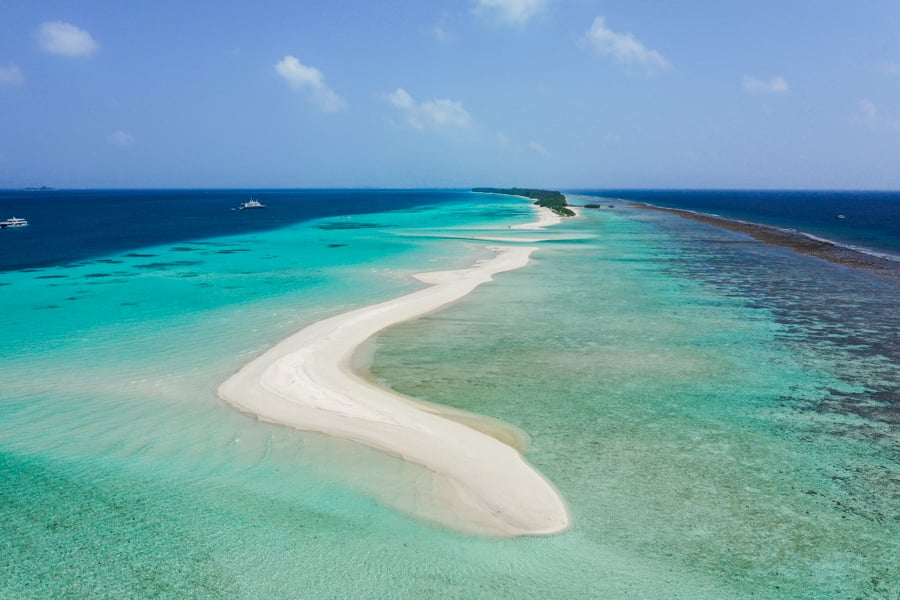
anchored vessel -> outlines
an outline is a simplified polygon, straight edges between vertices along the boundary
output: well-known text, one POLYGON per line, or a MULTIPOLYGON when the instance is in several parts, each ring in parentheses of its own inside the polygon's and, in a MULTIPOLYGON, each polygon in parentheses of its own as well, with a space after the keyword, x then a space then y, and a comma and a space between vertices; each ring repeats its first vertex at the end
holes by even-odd
POLYGON ((28 225, 28 221, 21 218, 12 217, 4 221, 0 221, 0 228, 4 229, 9 228, 13 228, 24 227, 28 225))
POLYGON ((256 200, 252 198, 248 201, 240 203, 240 210, 255 209, 260 209, 265 208, 265 205, 256 200))

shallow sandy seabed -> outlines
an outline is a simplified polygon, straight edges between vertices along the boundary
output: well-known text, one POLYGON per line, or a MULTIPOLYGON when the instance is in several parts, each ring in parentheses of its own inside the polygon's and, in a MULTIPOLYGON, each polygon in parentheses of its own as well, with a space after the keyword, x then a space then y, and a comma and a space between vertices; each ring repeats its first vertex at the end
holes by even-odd
POLYGON ((495 256, 466 269, 418 274, 416 278, 431 287, 385 302, 349 312, 316 323, 287 338, 244 367, 219 387, 219 396, 243 412, 257 416, 260 420, 348 439, 425 467, 430 475, 417 482, 416 502, 409 504, 415 516, 463 531, 502 536, 557 533, 569 527, 569 514, 564 501, 550 483, 526 461, 516 449, 492 435, 465 425, 462 415, 445 418, 440 409, 383 389, 357 375, 352 368, 353 356, 359 346, 382 329, 437 310, 462 297, 498 273, 526 266, 535 247, 492 247, 495 256))

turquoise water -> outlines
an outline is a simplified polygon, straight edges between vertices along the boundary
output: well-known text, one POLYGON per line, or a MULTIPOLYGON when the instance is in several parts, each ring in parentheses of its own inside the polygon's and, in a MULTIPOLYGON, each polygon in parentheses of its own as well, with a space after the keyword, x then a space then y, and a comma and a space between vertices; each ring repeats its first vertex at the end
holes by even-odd
MULTIPOLYGON (((468 265, 483 249, 475 235, 518 235, 505 226, 531 220, 531 209, 521 200, 473 195, 469 201, 347 218, 335 217, 270 231, 141 249, 80 265, 2 274, 0 380, 0 597, 409 598, 431 597, 560 598, 892 598, 899 592, 896 427, 889 421, 893 358, 822 334, 831 321, 803 310, 804 288, 788 289, 751 270, 762 258, 822 284, 839 279, 833 267, 764 247, 734 245, 729 233, 637 211, 592 211, 555 229, 561 239, 543 242, 529 267, 504 274, 445 311, 389 330, 377 338, 373 373, 386 385, 421 398, 481 412, 517 424, 532 436, 528 459, 554 482, 570 504, 575 526, 562 536, 500 540, 465 536, 408 518, 376 500, 387 486, 401 496, 418 468, 341 441, 256 422, 227 408, 214 396, 218 382, 268 346, 311 321, 417 288, 410 273, 468 265), (721 243, 712 263, 709 241, 721 243)), ((880 340, 893 291, 886 283, 855 281, 874 312, 841 331, 880 340)))

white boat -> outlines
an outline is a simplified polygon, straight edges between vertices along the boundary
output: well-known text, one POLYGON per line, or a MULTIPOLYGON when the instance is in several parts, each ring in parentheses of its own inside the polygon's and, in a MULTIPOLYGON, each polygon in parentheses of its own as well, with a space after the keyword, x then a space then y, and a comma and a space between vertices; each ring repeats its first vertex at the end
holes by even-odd
POLYGON ((0 221, 0 228, 4 229, 9 228, 15 228, 28 226, 28 221, 24 219, 20 218, 13 217, 4 221, 0 221))
POLYGON ((260 209, 265 208, 265 205, 256 200, 252 198, 249 201, 243 202, 239 205, 240 210, 255 209, 260 209))

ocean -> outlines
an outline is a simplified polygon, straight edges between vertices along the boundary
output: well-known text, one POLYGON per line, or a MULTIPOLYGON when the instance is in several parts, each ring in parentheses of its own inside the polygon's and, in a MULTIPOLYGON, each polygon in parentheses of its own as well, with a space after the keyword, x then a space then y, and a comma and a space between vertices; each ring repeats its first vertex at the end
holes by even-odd
POLYGON ((890 256, 900 261, 900 192, 886 191, 821 191, 737 190, 603 190, 582 192, 587 195, 644 202, 659 206, 697 211, 771 226, 794 229, 852 247, 890 256))
POLYGON ((498 539, 460 534, 409 517, 379 501, 386 489, 400 495, 412 469, 401 460, 334 439, 258 422, 217 399, 216 387, 244 363, 310 322, 418 289, 411 273, 462 267, 482 256, 487 237, 511 240, 527 234, 507 227, 534 220, 530 204, 520 198, 447 190, 206 190, 200 191, 0 192, 0 217, 25 217, 31 226, 0 234, 0 598, 90 597, 333 598, 896 598, 900 592, 900 462, 898 438, 900 296, 897 281, 756 242, 740 234, 629 204, 632 199, 791 228, 885 254, 898 252, 898 194, 873 193, 580 191, 569 195, 570 204, 601 203, 549 230, 526 268, 502 274, 443 311, 388 329, 373 341, 372 378, 403 393, 503 419, 530 434, 526 458, 555 484, 570 506, 574 526, 562 535, 498 539), (252 195, 268 206, 262 211, 233 210, 252 195))

